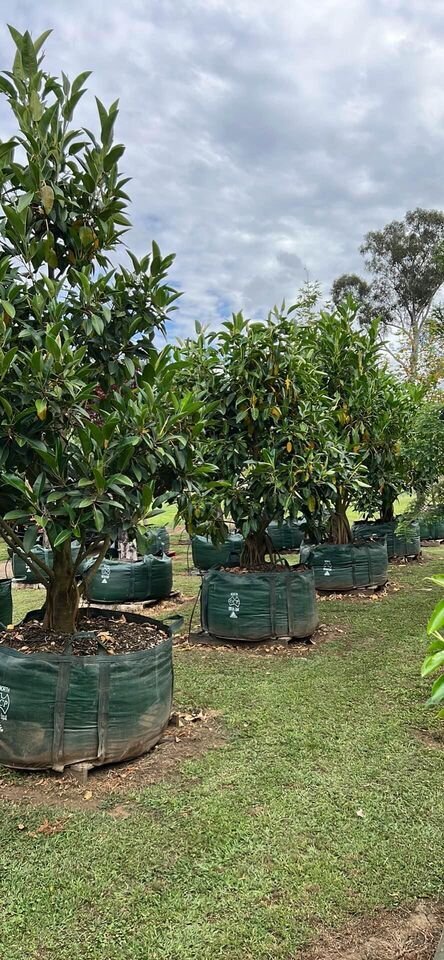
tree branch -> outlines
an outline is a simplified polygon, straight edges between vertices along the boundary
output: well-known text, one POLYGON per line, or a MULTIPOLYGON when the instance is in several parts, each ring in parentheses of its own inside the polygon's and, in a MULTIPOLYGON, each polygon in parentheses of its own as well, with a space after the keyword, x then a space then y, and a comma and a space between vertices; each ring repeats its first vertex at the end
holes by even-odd
POLYGON ((22 543, 6 521, 0 518, 0 530, 4 539, 7 544, 32 570, 42 584, 47 587, 54 578, 53 572, 48 565, 30 552, 25 550, 22 543))
POLYGON ((111 542, 111 537, 106 535, 102 548, 99 553, 96 560, 88 570, 82 579, 82 583, 79 589, 79 592, 82 596, 85 595, 88 584, 95 574, 100 566, 106 554, 111 542))

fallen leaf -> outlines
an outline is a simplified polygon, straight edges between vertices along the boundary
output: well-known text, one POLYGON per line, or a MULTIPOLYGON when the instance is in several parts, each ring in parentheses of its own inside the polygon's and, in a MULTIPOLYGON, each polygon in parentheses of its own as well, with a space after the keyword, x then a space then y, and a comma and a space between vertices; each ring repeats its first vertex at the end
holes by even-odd
POLYGON ((364 818, 364 811, 360 808, 356 811, 356 815, 361 818, 364 818))
POLYGON ((87 790, 83 795, 83 799, 88 801, 89 800, 92 798, 92 792, 91 790, 87 790))

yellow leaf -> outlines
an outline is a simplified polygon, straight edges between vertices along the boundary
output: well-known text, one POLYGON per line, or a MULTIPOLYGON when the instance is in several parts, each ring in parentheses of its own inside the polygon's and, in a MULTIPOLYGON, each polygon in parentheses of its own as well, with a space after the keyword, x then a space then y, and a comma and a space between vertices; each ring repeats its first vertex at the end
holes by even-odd
POLYGON ((291 442, 289 440, 286 445, 287 452, 290 453, 292 452, 293 447, 291 442))
POLYGON ((45 400, 39 399, 35 401, 35 405, 37 414, 39 420, 44 421, 46 417, 47 413, 47 404, 45 400))
POLYGON ((274 416, 272 417, 278 418, 281 416, 281 412, 279 408, 275 406, 271 408, 271 414, 274 416))
POLYGON ((40 190, 41 199, 45 213, 48 214, 51 212, 54 202, 54 192, 52 188, 48 184, 43 184, 40 190))
POLYGON ((310 512, 313 512, 316 508, 316 500, 314 496, 310 495, 307 502, 308 508, 310 512))

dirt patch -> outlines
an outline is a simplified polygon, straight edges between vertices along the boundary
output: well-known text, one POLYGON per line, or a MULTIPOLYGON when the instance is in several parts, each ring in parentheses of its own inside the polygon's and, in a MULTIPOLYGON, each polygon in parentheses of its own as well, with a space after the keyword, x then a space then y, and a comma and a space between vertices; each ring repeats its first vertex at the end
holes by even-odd
POLYGON ((320 624, 312 637, 300 640, 264 640, 256 642, 248 641, 229 641, 225 639, 215 637, 204 632, 192 633, 188 636, 178 636, 174 641, 174 645, 186 651, 198 648, 207 650, 212 649, 219 653, 240 653, 250 656, 277 656, 306 657, 318 650, 320 646, 330 641, 338 639, 345 631, 338 627, 320 624))
POLYGON ((417 902, 413 907, 394 911, 382 911, 372 918, 362 918, 350 924, 342 931, 325 934, 311 949, 294 954, 291 960, 433 960, 442 931, 444 920, 444 904, 423 900, 417 902))
POLYGON ((426 562, 426 558, 420 553, 419 555, 406 557, 392 557, 388 560, 390 564, 396 566, 404 566, 410 564, 423 564, 426 562))
POLYGON ((424 730, 415 730, 414 733, 415 738, 424 746, 430 749, 444 749, 444 731, 440 730, 441 731, 432 732, 424 730))
POLYGON ((26 804, 32 806, 55 806, 68 811, 91 808, 96 809, 104 806, 111 815, 124 818, 132 813, 131 801, 125 801, 125 795, 136 792, 158 783, 181 778, 180 766, 183 761, 197 759, 209 750, 219 748, 227 741, 223 725, 216 711, 181 710, 177 708, 174 712, 160 742, 147 754, 135 760, 93 769, 90 773, 86 783, 79 782, 67 768, 62 775, 51 771, 26 772, 9 770, 0 766, 0 801, 26 804))
POLYGON ((382 587, 370 588, 358 588, 350 591, 322 592, 317 592, 317 598, 318 602, 338 601, 357 602, 367 601, 376 602, 380 602, 403 589, 403 586, 398 582, 394 581, 390 581, 382 587))

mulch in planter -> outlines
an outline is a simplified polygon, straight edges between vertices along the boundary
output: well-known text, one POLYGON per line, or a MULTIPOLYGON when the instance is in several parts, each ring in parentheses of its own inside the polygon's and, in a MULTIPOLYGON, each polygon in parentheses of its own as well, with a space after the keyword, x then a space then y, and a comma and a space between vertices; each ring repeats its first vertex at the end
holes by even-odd
POLYGON ((19 624, 11 630, 3 631, 0 635, 0 644, 19 651, 24 654, 68 654, 76 656, 88 656, 106 652, 111 655, 123 654, 152 648, 168 638, 167 632, 150 624, 128 622, 123 614, 118 620, 105 618, 89 617, 87 611, 80 614, 76 635, 61 634, 45 629, 41 623, 35 621, 19 624))

